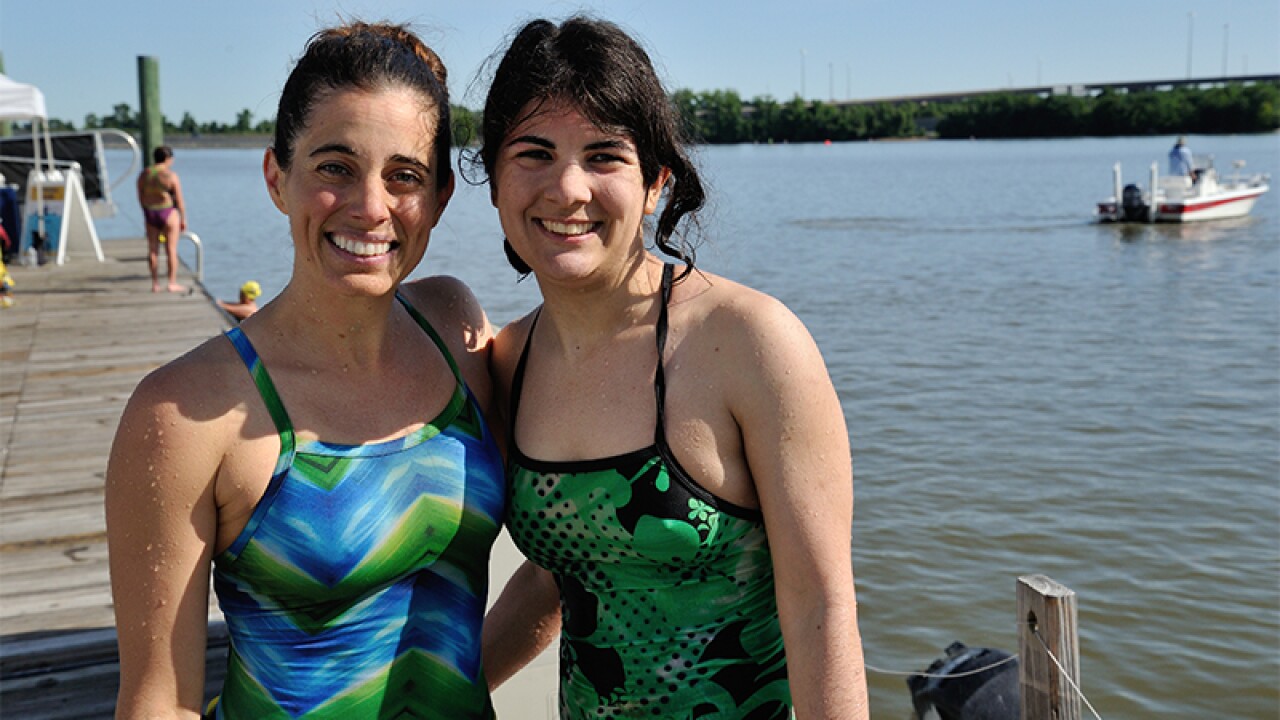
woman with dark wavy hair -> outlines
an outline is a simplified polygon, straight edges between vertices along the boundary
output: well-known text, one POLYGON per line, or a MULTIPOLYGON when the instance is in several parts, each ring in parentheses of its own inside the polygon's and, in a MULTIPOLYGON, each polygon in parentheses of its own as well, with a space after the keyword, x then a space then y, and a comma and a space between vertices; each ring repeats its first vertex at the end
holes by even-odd
POLYGON ((485 662, 491 682, 500 682, 536 653, 560 624, 561 717, 866 718, 866 693, 851 563, 852 477, 844 415, 817 347, 800 321, 776 299, 695 268, 686 230, 705 199, 702 184, 683 146, 678 118, 643 49, 616 25, 577 16, 559 24, 536 20, 519 30, 497 66, 484 111, 483 145, 479 152, 513 266, 536 277, 543 304, 499 333, 492 353, 495 386, 508 412, 509 532, 530 561, 518 571, 485 622, 485 662), (656 214, 650 247, 646 242, 647 217, 656 214))
POLYGON ((107 473, 106 502, 111 570, 120 643, 121 675, 117 718, 199 718, 202 711, 210 570, 231 641, 224 684, 209 717, 248 720, 268 718, 394 718, 486 719, 494 716, 480 655, 489 553, 503 517, 505 488, 500 454, 481 412, 491 396, 487 369, 488 321, 468 289, 455 279, 439 276, 404 282, 421 261, 455 185, 450 164, 450 120, 445 68, 436 55, 403 26, 354 22, 314 35, 281 93, 274 141, 263 162, 269 197, 287 218, 295 255, 289 283, 281 293, 238 326, 151 374, 139 385, 121 420, 107 473))

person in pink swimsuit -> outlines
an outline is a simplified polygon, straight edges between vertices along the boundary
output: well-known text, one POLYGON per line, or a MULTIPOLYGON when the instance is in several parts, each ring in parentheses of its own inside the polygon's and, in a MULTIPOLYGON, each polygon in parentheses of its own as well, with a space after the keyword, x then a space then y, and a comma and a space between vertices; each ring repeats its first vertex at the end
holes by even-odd
POLYGON ((173 170, 173 150, 168 146, 158 146, 153 152, 153 164, 142 171, 137 182, 138 199, 142 208, 148 245, 148 260, 153 292, 161 292, 158 271, 160 245, 165 245, 166 252, 168 281, 167 288, 168 292, 184 292, 187 288, 177 282, 177 247, 179 236, 186 228, 185 203, 178 174, 173 170))

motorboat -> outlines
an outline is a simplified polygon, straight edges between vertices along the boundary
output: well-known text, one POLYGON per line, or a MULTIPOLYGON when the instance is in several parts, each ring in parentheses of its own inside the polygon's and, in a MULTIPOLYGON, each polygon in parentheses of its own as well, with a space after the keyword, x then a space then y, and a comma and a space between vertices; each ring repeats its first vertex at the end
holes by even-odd
POLYGON ((1100 222, 1155 222, 1180 223, 1241 217, 1249 214, 1258 199, 1269 190, 1269 175, 1262 173, 1246 175, 1243 171, 1244 161, 1235 161, 1233 174, 1227 177, 1220 176, 1214 167, 1212 157, 1197 156, 1194 163, 1195 179, 1187 176, 1159 176, 1159 163, 1152 163, 1147 189, 1135 184, 1122 185, 1121 163, 1115 163, 1113 170, 1114 195, 1097 205, 1096 216, 1100 222))

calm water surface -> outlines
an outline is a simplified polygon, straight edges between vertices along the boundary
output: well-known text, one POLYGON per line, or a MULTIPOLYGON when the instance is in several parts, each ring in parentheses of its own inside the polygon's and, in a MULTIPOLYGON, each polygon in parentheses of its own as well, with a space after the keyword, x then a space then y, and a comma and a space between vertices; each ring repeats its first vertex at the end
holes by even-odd
MULTIPOLYGON (((1168 717, 1276 718, 1280 704, 1280 189, 1268 194, 1249 219, 1195 226, 1117 227, 1090 224, 1092 205, 1109 192, 1111 164, 1123 161, 1128 182, 1142 180, 1151 161, 1164 158, 1169 137, 1012 142, 933 142, 703 148, 698 154, 713 192, 700 263, 781 298, 806 322, 823 350, 844 405, 854 452, 856 511, 853 550, 867 663, 886 670, 922 670, 952 641, 1017 651, 1014 584, 1020 574, 1045 573, 1078 592, 1082 689, 1103 718, 1168 717)), ((175 160, 187 193, 191 226, 207 243, 206 285, 218 296, 231 297, 244 279, 258 279, 270 297, 286 283, 292 256, 285 223, 262 189, 260 151, 187 150, 175 160)), ((497 325, 515 319, 537 301, 533 282, 517 284, 500 251, 500 231, 485 188, 461 184, 419 272, 456 274, 471 285, 497 325)), ((1213 154, 1223 169, 1239 158, 1280 178, 1280 136, 1192 137, 1195 152, 1213 154)), ((874 716, 906 719, 911 703, 903 677, 873 672, 870 679, 874 716)), ((125 190, 116 190, 125 212, 99 225, 104 237, 141 235, 141 222, 125 190)))

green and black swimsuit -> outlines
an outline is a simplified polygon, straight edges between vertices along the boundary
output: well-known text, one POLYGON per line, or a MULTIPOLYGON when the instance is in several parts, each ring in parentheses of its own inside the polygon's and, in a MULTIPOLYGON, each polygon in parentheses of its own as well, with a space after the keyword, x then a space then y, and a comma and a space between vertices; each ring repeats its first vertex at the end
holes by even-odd
POLYGON ((658 362, 655 380, 657 419, 654 445, 618 456, 584 461, 544 461, 527 458, 516 445, 514 428, 530 346, 527 340, 513 380, 511 403, 512 433, 508 526, 515 543, 532 561, 553 573, 561 589, 560 710, 563 718, 788 718, 792 702, 775 597, 772 561, 761 513, 720 499, 697 484, 673 457, 664 432, 664 354, 673 266, 664 268, 660 315, 656 326, 658 362))

